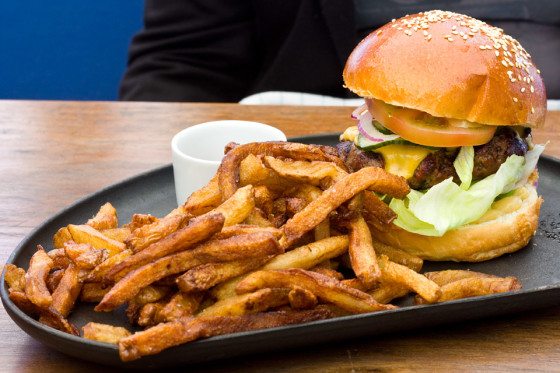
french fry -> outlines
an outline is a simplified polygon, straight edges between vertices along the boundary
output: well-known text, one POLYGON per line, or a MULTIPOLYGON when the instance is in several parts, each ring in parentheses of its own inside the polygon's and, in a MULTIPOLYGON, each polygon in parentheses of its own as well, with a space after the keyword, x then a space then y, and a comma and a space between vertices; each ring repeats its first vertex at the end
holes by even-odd
POLYGON ((316 267, 311 268, 310 270, 317 273, 330 277, 336 280, 341 281, 344 279, 344 276, 339 272, 331 268, 324 267, 320 267, 326 262, 322 262, 316 267))
POLYGON ((225 219, 223 225, 227 227, 233 225, 238 224, 243 222, 251 212, 255 206, 255 201, 254 199, 253 188, 250 184, 244 187, 239 189, 229 198, 217 207, 205 214, 200 216, 199 218, 212 214, 219 213, 223 215, 225 219))
POLYGON ((52 307, 60 313, 63 317, 67 317, 71 311, 80 293, 82 286, 78 279, 79 268, 71 263, 64 271, 64 273, 58 285, 52 295, 52 307))
POLYGON ((363 213, 364 217, 368 223, 377 225, 378 226, 387 225, 391 224, 393 220, 397 217, 396 213, 386 204, 377 197, 374 192, 368 191, 363 191, 363 213))
POLYGON ((246 260, 241 260, 222 263, 208 263, 193 268, 177 278, 177 284, 180 290, 186 293, 202 291, 206 290, 220 283, 235 277, 249 272, 258 268, 268 261, 271 257, 262 257, 246 260))
POLYGON ((58 268, 63 269, 67 267, 71 262, 70 258, 66 255, 66 251, 63 247, 62 248, 54 249, 48 252, 47 254, 53 261, 53 268, 58 268))
POLYGON ((280 244, 285 248, 289 247, 304 234, 318 225, 322 221, 328 217, 329 213, 336 209, 343 203, 362 191, 371 188, 379 192, 390 195, 397 198, 404 198, 408 193, 410 189, 404 178, 387 173, 383 169, 374 167, 366 167, 341 179, 330 188, 325 191, 321 196, 310 203, 300 212, 287 221, 283 228, 286 238, 280 244))
POLYGON ((103 285, 102 283, 84 283, 81 290, 80 295, 80 301, 88 303, 97 303, 101 301, 106 293, 110 290, 110 286, 103 285))
POLYGON ((137 269, 129 273, 117 283, 96 307, 95 311, 110 311, 135 296, 140 289, 160 279, 170 275, 186 271, 198 265, 210 262, 230 261, 244 258, 259 257, 277 254, 281 252, 277 242, 270 233, 254 233, 253 234, 241 235, 222 240, 212 240, 192 250, 181 252, 164 257, 137 269))
POLYGON ((189 224, 179 229, 173 233, 154 243, 140 252, 126 258, 119 263, 114 265, 105 276, 108 281, 118 280, 131 271, 155 260, 182 250, 186 250, 190 248, 221 230, 225 221, 224 216, 220 213, 213 213, 192 219, 189 224))
POLYGON ((410 291, 408 288, 401 285, 390 283, 381 283, 379 287, 373 290, 368 292, 374 299, 380 303, 386 304, 390 302, 394 299, 402 297, 408 294, 410 291))
POLYGON ((64 243, 64 251, 67 257, 73 262, 75 261, 77 257, 89 251, 93 250, 93 246, 91 244, 87 243, 82 243, 80 244, 73 241, 68 241, 64 243))
POLYGON ((245 314, 262 312, 289 303, 288 293, 290 289, 272 288, 264 288, 251 293, 236 296, 219 301, 201 311, 199 316, 239 316, 245 314))
POLYGON ((82 327, 83 337, 87 339, 105 343, 116 344, 123 338, 130 336, 131 334, 128 330, 122 327, 118 327, 110 325, 92 322, 90 322, 82 327))
POLYGON ((105 229, 100 232, 105 236, 116 241, 123 243, 125 243, 126 239, 131 235, 131 230, 127 228, 124 227, 120 228, 105 229))
POLYGON ((143 226, 151 224, 159 220, 158 218, 150 214, 133 214, 131 221, 126 224, 124 224, 122 228, 131 232, 143 226))
POLYGON ((24 269, 20 268, 13 264, 6 264, 4 267, 4 277, 10 291, 14 291, 23 292, 25 291, 25 277, 26 273, 24 269))
POLYGON ((52 259, 46 253, 42 246, 38 245, 35 254, 31 257, 29 267, 25 277, 25 294, 31 302, 41 308, 48 308, 52 303, 52 297, 47 287, 46 282, 47 277, 54 263, 52 259))
POLYGON ((400 285, 413 291, 429 302, 435 302, 440 297, 441 293, 440 287, 434 282, 422 275, 417 273, 409 268, 405 266, 391 262, 384 254, 379 257, 379 263, 382 273, 382 282, 387 282, 400 285))
POLYGON ((58 311, 51 307, 44 310, 41 310, 41 314, 39 318, 39 322, 56 329, 73 335, 79 336, 79 332, 77 328, 65 318, 58 311))
POLYGON ((311 292, 320 299, 326 302, 331 303, 347 311, 355 313, 363 313, 391 309, 395 306, 379 304, 368 294, 346 286, 340 282, 329 277, 316 273, 299 269, 289 269, 287 270, 275 270, 277 271, 265 270, 255 272, 247 276, 237 285, 236 290, 238 294, 256 291, 256 290, 268 287, 293 288, 295 285, 301 287, 311 292))
POLYGON ((288 295, 289 302, 292 309, 299 310, 312 309, 316 307, 318 303, 317 297, 310 291, 304 288, 298 286, 294 286, 290 291, 288 295))
POLYGON ((263 212, 259 209, 256 206, 249 214, 244 221, 245 224, 250 225, 255 225, 261 227, 274 227, 274 224, 265 217, 263 212))
POLYGON ((65 242, 72 240, 72 237, 67 227, 62 227, 57 231, 53 237, 53 246, 55 249, 62 248, 65 242))
POLYGON ((265 156, 263 159, 265 165, 273 170, 282 177, 298 183, 310 184, 316 186, 321 186, 325 179, 330 179, 335 181, 348 174, 347 172, 332 162, 318 161, 294 161, 290 162, 281 160, 270 156, 265 156))
POLYGON ((485 277, 472 277, 454 281, 441 287, 441 295, 437 301, 438 302, 442 302, 469 297, 480 296, 505 292, 515 291, 521 288, 520 282, 514 277, 499 278, 485 277))
POLYGON ((167 216, 152 223, 144 225, 134 230, 133 231, 131 236, 125 240, 126 247, 130 249, 134 252, 138 252, 149 246, 153 243, 165 237, 179 229, 191 218, 191 214, 168 214, 167 216))
POLYGON ((372 242, 371 234, 366 222, 360 214, 359 217, 353 220, 348 223, 349 233, 349 247, 348 251, 353 271, 363 284, 368 288, 372 288, 378 281, 381 275, 375 251, 372 242))
POLYGON ((462 280, 468 278, 474 277, 489 278, 497 278, 497 276, 493 276, 488 274, 467 270, 445 270, 441 271, 427 272, 423 275, 438 284, 439 286, 443 286, 455 281, 462 280))
MULTIPOLYGON (((307 184, 303 184, 299 186, 295 195, 306 200, 308 204, 319 197, 322 193, 322 190, 314 186, 307 184)), ((329 219, 325 219, 314 228, 314 235, 315 241, 317 241, 330 237, 330 223, 329 219)))
POLYGON ((342 160, 338 157, 336 149, 331 147, 315 145, 309 145, 285 142, 266 142, 262 143, 251 143, 237 146, 226 154, 223 159, 218 171, 219 184, 222 196, 222 200, 225 200, 234 194, 238 187, 240 163, 249 155, 265 155, 279 157, 291 158, 295 160, 322 161, 329 161, 334 163, 345 170, 346 168, 342 160))
POLYGON ((253 233, 258 233, 267 232, 272 234, 276 239, 280 239, 282 237, 283 233, 281 229, 276 228, 268 226, 269 227, 264 227, 256 225, 246 224, 239 224, 231 226, 222 228, 221 232, 217 233, 214 237, 217 239, 222 239, 227 238, 238 235, 253 233))
POLYGON ((51 294, 55 291, 62 278, 65 269, 59 268, 61 269, 52 269, 47 277, 46 283, 48 289, 51 294))
POLYGON ((198 216, 208 211, 217 206, 221 203, 221 195, 218 183, 218 179, 215 175, 206 186, 192 193, 182 207, 188 213, 198 216))
POLYGON ((280 193, 290 186, 290 182, 282 178, 275 172, 265 166, 261 160, 255 155, 250 154, 240 162, 239 169, 239 185, 241 186, 252 185, 256 187, 265 187, 271 191, 278 192, 280 193))
POLYGON ((140 289, 138 293, 134 298, 134 302, 140 305, 142 305, 159 301, 165 297, 169 294, 171 290, 167 287, 157 286, 147 286, 140 289))
POLYGON ((301 311, 281 311, 224 317, 216 316, 189 318, 182 318, 176 321, 161 324, 141 332, 136 333, 119 341, 119 355, 123 361, 131 361, 147 355, 155 354, 167 348, 203 338, 231 333, 276 327, 284 325, 299 324, 332 317, 336 314, 327 307, 317 307, 316 309, 301 311))
POLYGON ((163 300, 157 302, 149 303, 142 305, 139 311, 137 321, 137 325, 144 327, 151 327, 165 320, 161 319, 160 321, 159 315, 162 310, 167 302, 163 300))
POLYGON ((175 320, 180 318, 194 315, 197 311, 203 298, 203 293, 192 293, 186 294, 181 292, 177 292, 165 306, 161 310, 159 313, 161 319, 167 322, 175 320))
POLYGON ((374 248, 377 254, 382 255, 386 255, 390 261, 406 266, 416 272, 420 271, 423 265, 423 260, 416 256, 403 251, 384 244, 378 241, 374 240, 373 242, 374 248))
MULTIPOLYGON (((107 250, 103 249, 92 249, 77 256, 73 261, 76 266, 80 269, 84 270, 90 270, 94 268, 100 264, 108 258, 108 254, 107 250)), ((89 271, 87 272, 89 275, 89 271)))
POLYGON ((125 250, 113 256, 108 258, 102 262, 93 269, 91 271, 84 280, 84 282, 100 282, 104 281, 107 274, 113 267, 124 260, 129 257, 133 254, 131 250, 125 248, 125 250))
POLYGON ((106 249, 110 257, 122 251, 126 248, 124 244, 105 236, 100 232, 92 227, 87 225, 77 225, 69 224, 68 228, 72 237, 73 241, 79 244, 89 244, 98 249, 106 249))
POLYGON ((31 302, 24 292, 12 290, 13 291, 9 291, 9 297, 12 302, 23 312, 29 316, 35 318, 40 315, 41 309, 36 305, 31 302))
POLYGON ((113 229, 118 227, 117 210, 108 202, 102 205, 97 213, 93 218, 88 220, 86 224, 92 227, 97 230, 113 229))

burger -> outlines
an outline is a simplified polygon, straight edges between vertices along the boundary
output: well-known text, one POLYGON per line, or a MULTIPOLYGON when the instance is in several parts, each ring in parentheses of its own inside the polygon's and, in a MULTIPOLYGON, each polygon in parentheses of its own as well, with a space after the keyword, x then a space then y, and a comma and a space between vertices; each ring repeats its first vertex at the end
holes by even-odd
POLYGON ((539 71, 521 44, 500 29, 468 16, 450 12, 435 10, 407 16, 394 20, 370 34, 359 43, 348 58, 343 74, 345 86, 356 94, 365 98, 365 103, 353 113, 358 124, 349 128, 341 135, 338 150, 351 172, 366 166, 383 167, 386 171, 404 177, 412 188, 405 200, 395 199, 384 200, 396 214, 396 219, 388 226, 371 225, 372 235, 381 242, 430 260, 483 261, 525 247, 536 231, 542 198, 538 196, 536 189, 537 177, 536 164, 545 146, 532 143, 531 130, 544 122, 546 111, 546 92, 539 71))

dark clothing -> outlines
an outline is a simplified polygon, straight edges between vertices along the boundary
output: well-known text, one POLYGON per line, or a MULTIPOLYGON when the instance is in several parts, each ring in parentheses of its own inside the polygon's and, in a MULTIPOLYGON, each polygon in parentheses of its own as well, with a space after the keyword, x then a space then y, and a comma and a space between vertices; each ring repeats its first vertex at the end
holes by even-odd
POLYGON ((553 11, 560 1, 508 0, 490 1, 492 6, 484 8, 481 0, 429 1, 429 7, 422 2, 415 6, 410 0, 369 1, 379 7, 365 7, 362 0, 308 0, 145 0, 145 28, 134 38, 130 48, 128 68, 120 86, 120 98, 124 100, 165 101, 225 101, 234 102, 254 93, 274 90, 307 92, 342 97, 354 97, 343 87, 342 72, 346 59, 360 38, 369 31, 405 14, 435 8, 462 12, 487 20, 518 39, 533 57, 535 63, 542 71, 549 98, 560 98, 560 81, 556 64, 560 59, 560 9, 553 11), (483 8, 496 17, 496 21, 484 17, 483 8), (499 5, 509 10, 500 18, 499 5))

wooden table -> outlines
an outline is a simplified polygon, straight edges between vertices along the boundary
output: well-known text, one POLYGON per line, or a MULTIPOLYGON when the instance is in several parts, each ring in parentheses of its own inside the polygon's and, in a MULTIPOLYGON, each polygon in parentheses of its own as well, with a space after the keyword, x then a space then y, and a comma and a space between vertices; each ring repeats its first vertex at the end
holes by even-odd
MULTIPOLYGON (((230 119, 256 120, 277 126, 289 136, 343 131, 351 122, 349 116, 353 108, 327 107, 245 106, 223 104, 129 103, 0 101, 0 240, 0 262, 4 262, 23 237, 48 217, 77 199, 122 179, 171 162, 170 140, 175 133, 190 125, 211 120, 230 119)), ((560 370, 560 306, 528 313, 435 328, 361 339, 323 346, 308 347, 304 350, 245 357, 208 364, 200 368, 208 372, 231 371, 332 371, 431 370, 435 368, 442 370, 560 370)), ((0 312, 0 371, 96 371, 104 368, 65 356, 40 344, 20 330, 2 308, 0 312)), ((538 142, 550 140, 546 153, 560 158, 560 131, 553 131, 553 127, 560 125, 560 111, 548 114, 546 125, 534 133, 538 142)))

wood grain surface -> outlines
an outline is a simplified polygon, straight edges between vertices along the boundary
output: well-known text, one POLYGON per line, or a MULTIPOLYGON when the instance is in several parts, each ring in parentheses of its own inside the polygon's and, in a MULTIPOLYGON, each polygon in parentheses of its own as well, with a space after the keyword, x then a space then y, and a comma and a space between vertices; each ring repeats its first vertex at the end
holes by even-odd
MULTIPOLYGON (((0 262, 4 262, 19 242, 36 226, 50 216, 74 201, 103 187, 171 161, 170 140, 177 131, 194 124, 217 119, 239 119, 259 121, 280 127, 289 137, 310 134, 340 132, 352 123, 349 115, 353 108, 331 107, 247 106, 228 104, 148 103, 0 101, 0 262)), ((305 349, 243 357, 194 367, 192 371, 218 372, 223 371, 245 372, 368 371, 407 370, 560 371, 560 306, 528 313, 440 327, 311 347, 305 349)), ((19 329, 2 307, 0 311, 0 371, 50 372, 111 370, 106 368, 65 356, 38 343, 19 329)), ((560 158, 560 134, 556 129, 560 124, 560 112, 550 112, 544 127, 533 132, 536 142, 550 141, 545 153, 560 158)))

